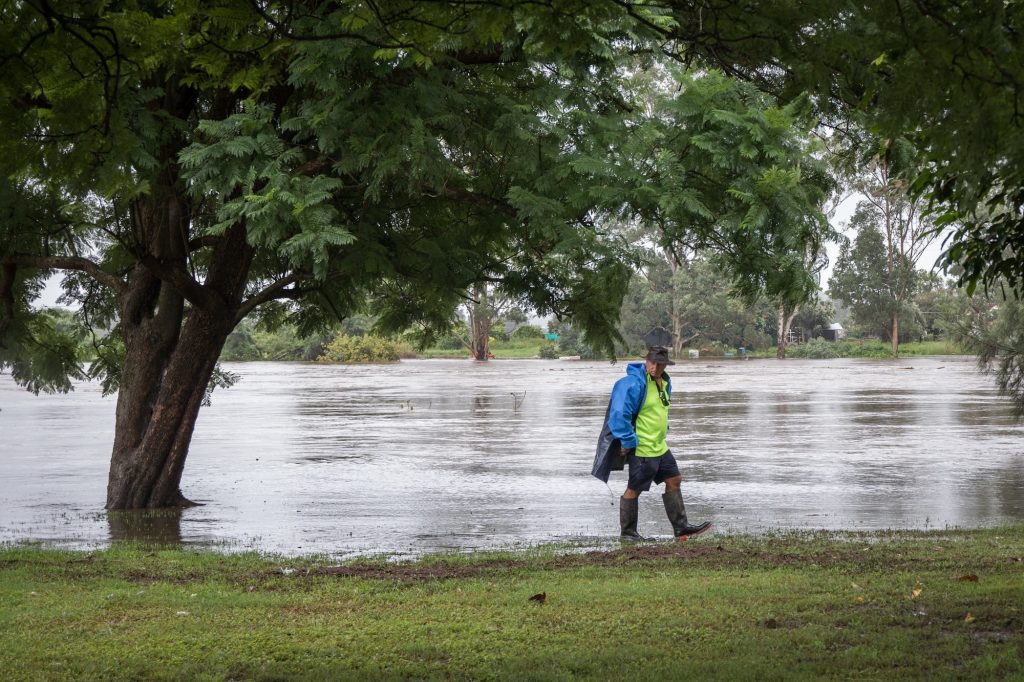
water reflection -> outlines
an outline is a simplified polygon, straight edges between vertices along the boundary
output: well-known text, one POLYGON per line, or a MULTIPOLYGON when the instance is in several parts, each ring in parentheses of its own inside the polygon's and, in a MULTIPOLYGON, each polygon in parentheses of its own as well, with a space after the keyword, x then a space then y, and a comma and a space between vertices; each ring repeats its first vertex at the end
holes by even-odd
MULTIPOLYGON (((243 380, 201 413, 182 487, 187 496, 205 504, 170 518, 111 518, 102 513, 114 402, 100 398, 98 387, 85 383, 69 396, 29 396, 0 376, 0 429, 6 449, 0 461, 0 540, 37 539, 64 545, 99 545, 137 539, 287 553, 396 554, 502 546, 579 538, 611 540, 617 533, 616 500, 625 484, 624 474, 614 475, 610 490, 588 474, 611 385, 626 371, 622 364, 532 361, 474 363, 463 361, 412 361, 393 367, 336 367, 312 364, 256 363, 229 366, 243 380)), ((897 361, 786 361, 682 362, 675 368, 669 442, 681 465, 688 510, 724 531, 759 531, 783 528, 855 528, 974 526, 1024 520, 1024 463, 1020 444, 1024 429, 970 360, 921 358, 897 361)), ((641 496, 641 533, 665 536, 669 530, 657 494, 641 496)))
POLYGON ((181 524, 182 518, 182 510, 134 510, 130 511, 107 512, 107 517, 111 544, 139 544, 167 548, 180 547, 183 541, 181 524))

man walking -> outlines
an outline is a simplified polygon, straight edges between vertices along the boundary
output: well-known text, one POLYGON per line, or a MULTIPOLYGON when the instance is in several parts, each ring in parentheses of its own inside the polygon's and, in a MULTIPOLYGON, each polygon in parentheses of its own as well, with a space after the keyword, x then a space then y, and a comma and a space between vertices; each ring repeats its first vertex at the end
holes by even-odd
POLYGON ((629 363, 625 377, 618 380, 613 388, 604 426, 600 436, 592 472, 594 476, 607 483, 611 470, 621 470, 627 462, 629 469, 627 489, 620 499, 620 522, 622 539, 636 541, 645 539, 637 532, 639 494, 650 489, 651 483, 665 483, 665 493, 661 496, 676 539, 683 540, 702 534, 711 527, 711 522, 689 525, 680 488, 682 479, 675 459, 667 445, 668 412, 671 396, 671 379, 665 371, 666 366, 675 364, 668 356, 667 344, 671 342, 671 335, 659 327, 645 338, 649 349, 643 363, 629 363), (651 337, 666 345, 651 345, 651 337))

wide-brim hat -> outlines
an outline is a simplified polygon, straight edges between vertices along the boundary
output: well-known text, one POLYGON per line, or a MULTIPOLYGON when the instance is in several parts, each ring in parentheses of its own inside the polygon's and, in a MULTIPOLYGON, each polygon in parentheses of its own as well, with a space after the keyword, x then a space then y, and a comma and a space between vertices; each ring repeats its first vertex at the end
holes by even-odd
POLYGON ((642 359, 658 364, 673 365, 676 363, 669 357, 668 348, 657 346, 648 349, 648 354, 642 359))

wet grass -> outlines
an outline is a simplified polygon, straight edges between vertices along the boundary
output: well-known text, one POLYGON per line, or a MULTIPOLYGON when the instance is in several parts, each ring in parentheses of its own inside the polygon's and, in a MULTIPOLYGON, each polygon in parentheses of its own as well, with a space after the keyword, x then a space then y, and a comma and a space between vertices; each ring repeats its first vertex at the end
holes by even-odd
POLYGON ((1024 525, 993 530, 851 534, 784 534, 770 537, 708 536, 684 544, 658 543, 590 553, 550 547, 525 553, 435 556, 409 563, 367 560, 337 565, 324 557, 282 558, 124 547, 89 553, 13 547, 0 550, 0 659, 5 680, 98 679, 109 680, 478 679, 1022 679, 1024 668, 1024 525))
MULTIPOLYGON (((494 340, 489 346, 489 350, 497 359, 530 359, 538 357, 542 346, 547 343, 541 339, 518 339, 509 341, 494 340)), ((426 359, 439 358, 446 358, 467 359, 472 357, 469 350, 464 348, 452 349, 429 348, 417 353, 418 357, 426 359)))

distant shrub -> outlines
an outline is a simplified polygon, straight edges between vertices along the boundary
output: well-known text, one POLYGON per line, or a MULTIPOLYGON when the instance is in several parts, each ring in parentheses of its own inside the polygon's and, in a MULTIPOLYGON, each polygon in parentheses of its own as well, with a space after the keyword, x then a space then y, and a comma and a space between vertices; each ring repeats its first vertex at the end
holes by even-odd
POLYGON ((520 340, 539 339, 544 338, 545 334, 541 328, 535 325, 522 325, 514 330, 511 336, 512 340, 520 340))
POLYGON ((460 336, 452 335, 451 335, 440 338, 436 343, 436 347, 445 350, 456 350, 465 348, 465 344, 460 336))
POLYGON ((710 341, 701 345, 699 349, 700 355, 702 357, 723 357, 727 351, 732 351, 732 348, 718 341, 710 341))
POLYGON ((890 343, 876 340, 868 340, 866 341, 844 341, 840 343, 844 357, 859 358, 889 358, 893 357, 890 343))
POLYGON ((539 350, 539 358, 544 359, 557 359, 559 355, 558 351, 555 346, 551 345, 543 345, 539 350))
POLYGON ((559 341, 558 346, 560 355, 567 356, 578 356, 582 359, 590 360, 597 359, 601 359, 603 356, 591 347, 577 334, 563 336, 559 341))
POLYGON ((395 342, 396 351, 401 359, 415 359, 419 357, 419 353, 416 349, 413 344, 406 340, 403 339, 395 342))
POLYGON ((403 350, 398 343, 385 338, 374 336, 367 336, 359 337, 342 334, 336 337, 326 346, 322 355, 317 359, 322 362, 354 364, 359 363, 382 363, 397 362, 400 358, 403 350))
POLYGON ((787 346, 786 353, 787 357, 796 358, 819 359, 832 359, 844 356, 844 350, 841 346, 846 344, 841 344, 827 341, 819 337, 802 344, 795 344, 787 346))
POLYGON ((248 329, 240 327, 232 332, 227 338, 221 353, 220 359, 228 361, 250 361, 262 359, 260 351, 248 329))

